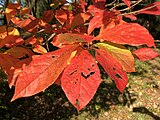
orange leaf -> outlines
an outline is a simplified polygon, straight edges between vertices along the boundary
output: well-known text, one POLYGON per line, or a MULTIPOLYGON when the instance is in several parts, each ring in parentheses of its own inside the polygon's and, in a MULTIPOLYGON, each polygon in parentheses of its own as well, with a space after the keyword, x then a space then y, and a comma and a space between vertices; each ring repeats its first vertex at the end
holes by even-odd
POLYGON ((14 17, 17 13, 20 8, 20 4, 15 4, 9 3, 6 9, 5 10, 6 17, 7 21, 8 24, 13 17, 14 19, 14 17))
POLYGON ((33 49, 34 52, 41 54, 43 54, 47 53, 47 50, 43 47, 40 45, 36 45, 33 49))
POLYGON ((13 47, 11 48, 4 52, 4 53, 12 56, 16 58, 20 58, 20 59, 26 56, 32 56, 33 54, 33 52, 29 49, 21 47, 13 47))
POLYGON ((29 14, 30 13, 30 9, 26 7, 23 7, 21 11, 20 12, 21 15, 29 14))
POLYGON ((41 55, 37 57, 35 57, 29 65, 25 67, 21 74, 19 76, 16 83, 15 89, 15 93, 11 101, 13 101, 18 98, 23 97, 31 96, 45 90, 47 88, 54 83, 59 76, 67 65, 69 59, 74 49, 76 49, 77 45, 70 45, 72 46, 67 46, 64 48, 57 50, 56 51, 41 55))
POLYGON ((0 47, 1 49, 4 45, 5 46, 9 48, 15 46, 20 45, 25 41, 23 39, 18 36, 8 35, 10 36, 5 37, 4 39, 0 41, 0 47))

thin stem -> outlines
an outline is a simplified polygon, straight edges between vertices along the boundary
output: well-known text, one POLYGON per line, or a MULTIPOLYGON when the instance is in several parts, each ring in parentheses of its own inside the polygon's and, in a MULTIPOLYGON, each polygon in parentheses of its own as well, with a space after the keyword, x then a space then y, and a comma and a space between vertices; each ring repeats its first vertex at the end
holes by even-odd
POLYGON ((136 2, 130 7, 124 8, 126 9, 118 10, 122 12, 123 11, 129 10, 144 0, 139 0, 136 2))
MULTIPOLYGON (((117 7, 122 6, 126 6, 126 4, 124 3, 119 3, 117 4, 113 7, 109 10, 111 10, 117 7)), ((131 1, 131 4, 137 3, 137 1, 131 1)))
POLYGON ((114 1, 110 3, 105 5, 106 6, 104 7, 111 6, 117 1, 115 0, 114 1))
POLYGON ((155 5, 145 8, 135 11, 132 12, 119 14, 118 16, 121 16, 131 14, 135 14, 139 12, 140 12, 151 9, 157 6, 160 6, 160 2, 159 4, 155 4, 155 5))

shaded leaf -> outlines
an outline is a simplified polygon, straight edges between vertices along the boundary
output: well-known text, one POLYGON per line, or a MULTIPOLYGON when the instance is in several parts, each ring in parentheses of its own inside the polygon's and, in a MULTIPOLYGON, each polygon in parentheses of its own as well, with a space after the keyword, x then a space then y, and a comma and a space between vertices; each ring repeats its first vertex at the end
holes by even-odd
POLYGON ((11 55, 16 58, 22 58, 26 56, 26 55, 31 56, 33 55, 33 52, 29 49, 21 47, 11 47, 13 48, 9 49, 3 53, 11 55))
POLYGON ((67 15, 66 11, 62 10, 56 10, 55 18, 63 25, 67 20, 67 15))
POLYGON ((76 34, 70 33, 65 33, 63 34, 63 33, 58 35, 53 39, 52 44, 55 46, 60 46, 66 44, 70 44, 79 43, 86 42, 84 39, 76 34))
POLYGON ((45 11, 43 15, 43 21, 46 22, 51 22, 53 20, 54 16, 53 10, 47 10, 49 11, 45 11))
POLYGON ((141 13, 146 14, 159 15, 160 15, 160 2, 155 2, 152 4, 148 5, 142 9, 140 10, 139 14, 143 14, 141 13), (153 7, 152 8, 152 6, 153 6, 153 7), (155 7, 154 8, 154 6, 155 6, 155 7), (148 9, 147 10, 147 8, 148 8, 148 9))
POLYGON ((114 13, 112 12, 108 12, 104 10, 102 12, 98 12, 98 13, 94 15, 94 17, 90 20, 88 30, 88 34, 92 34, 90 33, 96 28, 102 27, 101 26, 106 24, 109 23, 109 20, 114 17, 114 13))
POLYGON ((77 26, 85 23, 87 19, 88 20, 90 18, 90 14, 84 13, 80 13, 76 15, 73 19, 71 24, 71 28, 73 28, 77 26))
POLYGON ((30 13, 31 11, 29 8, 25 7, 23 7, 20 12, 21 15, 25 15, 30 13))
POLYGON ((106 0, 92 0, 92 2, 96 7, 101 9, 105 9, 106 0))
POLYGON ((87 50, 82 50, 77 56, 72 59, 71 63, 67 66, 62 75, 61 82, 61 86, 70 102, 79 110, 80 110, 86 106, 93 97, 97 90, 100 83, 101 83, 100 72, 95 60, 90 54, 87 50))
POLYGON ((143 61, 152 59, 160 55, 160 54, 155 51, 151 48, 141 48, 137 50, 132 53, 135 54, 139 59, 143 61))
POLYGON ((134 63, 134 57, 133 57, 131 52, 124 47, 119 45, 110 44, 104 43, 97 43, 96 46, 102 50, 107 51, 111 54, 109 55, 113 55, 111 56, 114 57, 122 66, 124 71, 125 70, 127 72, 135 72, 134 63))
POLYGON ((17 45, 21 45, 24 41, 23 39, 18 36, 14 36, 10 35, 4 38, 4 39, 0 41, 0 48, 2 48, 4 46, 8 47, 9 48, 10 48, 17 45))
POLYGON ((8 24, 13 17, 14 19, 14 17, 17 13, 20 8, 20 4, 15 4, 9 3, 6 9, 5 10, 6 17, 7 21, 8 24))
POLYGON ((21 74, 19 76, 16 83, 14 96, 13 97, 11 101, 13 101, 18 98, 23 97, 31 96, 45 90, 47 88, 54 83, 59 76, 67 65, 69 61, 70 56, 73 51, 77 46, 78 45, 70 45, 72 46, 67 46, 64 48, 57 50, 56 51, 41 55, 42 56, 35 57, 29 65, 25 67, 21 74))
POLYGON ((4 54, 0 53, 0 65, 5 73, 7 74, 9 86, 10 88, 14 85, 15 85, 16 80, 19 74, 21 73, 22 69, 22 63, 16 58, 10 55, 6 54, 4 54))
POLYGON ((97 60, 102 66, 106 72, 115 82, 116 86, 119 90, 120 92, 124 92, 123 91, 125 88, 128 82, 127 74, 126 73, 123 69, 120 63, 114 58, 112 56, 108 51, 96 50, 96 58, 97 60))
POLYGON ((98 40, 102 39, 104 40, 119 44, 126 44, 134 46, 144 45, 145 44, 150 47, 154 46, 155 48, 154 40, 152 36, 150 34, 146 28, 136 23, 121 23, 123 24, 116 25, 116 26, 109 29, 105 30, 96 37, 93 39, 98 40))
POLYGON ((16 25, 21 28, 23 28, 30 24, 32 20, 28 18, 28 19, 21 20, 20 18, 16 17, 15 17, 10 20, 16 25))

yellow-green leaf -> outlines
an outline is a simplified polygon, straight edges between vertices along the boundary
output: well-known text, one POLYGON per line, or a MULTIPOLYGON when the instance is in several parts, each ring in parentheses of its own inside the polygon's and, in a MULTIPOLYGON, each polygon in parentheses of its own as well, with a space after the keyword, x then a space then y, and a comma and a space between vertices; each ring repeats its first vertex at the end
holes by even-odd
POLYGON ((131 52, 124 47, 125 46, 115 44, 105 43, 97 43, 96 45, 98 48, 102 50, 107 51, 121 64, 123 68, 126 72, 135 72, 134 63, 134 58, 131 52))

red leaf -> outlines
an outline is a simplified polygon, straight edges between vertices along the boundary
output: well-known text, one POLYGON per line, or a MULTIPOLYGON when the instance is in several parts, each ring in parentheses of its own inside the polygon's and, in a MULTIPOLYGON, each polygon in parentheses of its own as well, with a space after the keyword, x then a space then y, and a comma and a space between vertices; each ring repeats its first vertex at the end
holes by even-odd
POLYGON ((93 5, 89 5, 87 12, 88 12, 94 15, 97 13, 103 12, 103 9, 100 9, 93 5))
POLYGON ((46 22, 51 22, 54 17, 54 15, 53 10, 47 10, 49 11, 45 11, 43 15, 43 21, 46 22))
POLYGON ((10 36, 5 37, 4 39, 0 41, 0 47, 1 49, 4 45, 5 46, 9 48, 17 45, 21 45, 24 41, 23 39, 18 36, 8 35, 10 36))
POLYGON ((78 45, 67 46, 64 48, 45 54, 42 55, 34 58, 30 64, 26 67, 24 69, 20 75, 19 76, 16 83, 15 89, 15 93, 11 101, 13 101, 18 98, 23 97, 31 96, 45 90, 47 88, 56 81, 56 80, 62 72, 67 65, 70 59, 71 54, 73 51, 77 46, 78 45))
POLYGON ((21 61, 12 56, 7 54, 4 54, 0 53, 0 65, 5 73, 7 74, 9 86, 10 88, 14 85, 15 85, 16 80, 18 76, 21 72, 22 68, 22 63, 20 62, 21 61))
POLYGON ((63 25, 67 20, 67 15, 66 11, 62 10, 56 10, 56 12, 55 16, 58 21, 63 25))
POLYGON ((121 0, 129 7, 130 7, 130 0, 121 0))
POLYGON ((135 54, 139 59, 143 61, 152 59, 160 55, 160 54, 153 50, 154 49, 148 48, 141 48, 137 50, 132 53, 135 54))
POLYGON ((96 37, 95 36, 94 40, 98 40, 102 39, 108 41, 119 44, 127 44, 133 46, 137 46, 145 44, 149 47, 155 46, 153 37, 151 36, 147 29, 140 25, 135 23, 121 23, 123 24, 116 25, 116 26, 106 30, 102 30, 104 31, 96 37))
POLYGON ((116 86, 119 90, 120 92, 124 92, 123 91, 125 88, 128 82, 127 74, 126 73, 123 69, 120 63, 114 58, 108 53, 110 52, 105 51, 105 52, 101 50, 96 50, 96 58, 97 60, 102 66, 106 72, 115 82, 116 86))
POLYGON ((87 19, 88 20, 90 18, 90 14, 84 13, 80 13, 76 15, 73 19, 71 24, 71 28, 73 28, 77 26, 85 23, 87 19))
POLYGON ((105 6, 106 0, 92 0, 93 3, 96 7, 101 9, 105 9, 105 6))
POLYGON ((109 20, 114 17, 114 13, 112 12, 108 12, 104 10, 102 12, 98 12, 98 13, 94 15, 94 17, 90 20, 88 30, 88 34, 92 34, 90 33, 96 28, 98 28, 105 24, 109 23, 109 20))
POLYGON ((28 18, 28 19, 21 20, 20 18, 16 17, 14 18, 12 18, 11 21, 16 25, 21 28, 23 28, 30 24, 32 20, 28 18))
POLYGON ((160 2, 154 2, 154 3, 147 6, 140 10, 139 14, 143 13, 146 14, 159 15, 160 15, 160 2), (155 6, 155 7, 154 8, 154 6, 155 6), (147 10, 147 8, 148 8, 148 9, 147 10), (150 9, 149 10, 149 8, 150 8, 150 9))
POLYGON ((79 53, 76 57, 72 59, 71 63, 67 66, 62 75, 61 82, 61 86, 70 102, 79 110, 80 110, 86 106, 93 97, 97 90, 100 83, 101 83, 100 72, 95 60, 90 54, 87 50, 83 50, 83 51, 79 53))
POLYGON ((137 17, 135 15, 129 14, 127 15, 125 15, 123 16, 132 20, 137 20, 137 17))

